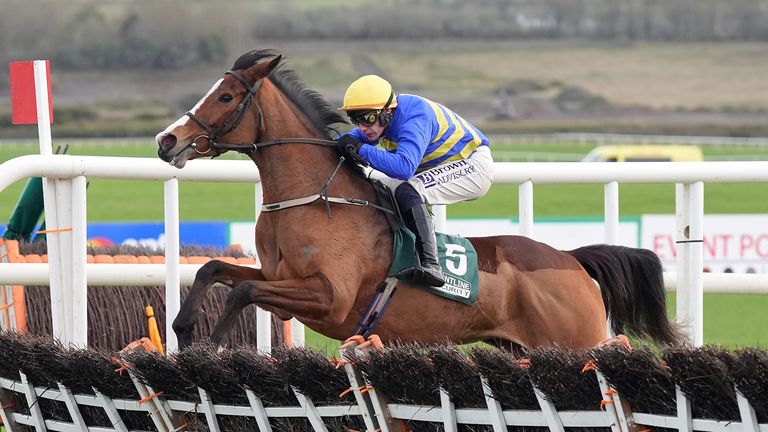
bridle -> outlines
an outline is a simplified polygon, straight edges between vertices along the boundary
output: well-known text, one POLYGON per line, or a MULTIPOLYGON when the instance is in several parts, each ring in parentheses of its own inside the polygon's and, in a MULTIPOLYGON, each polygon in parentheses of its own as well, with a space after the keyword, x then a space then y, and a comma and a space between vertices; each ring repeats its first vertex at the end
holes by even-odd
MULTIPOLYGON (((247 154, 251 154, 263 147, 287 143, 298 143, 334 147, 338 146, 336 141, 326 139, 308 138, 281 138, 264 141, 259 140, 263 134, 264 126, 263 114, 259 105, 254 101, 254 97, 261 85, 263 78, 256 81, 252 87, 237 71, 229 70, 224 74, 233 76, 245 87, 246 93, 234 111, 230 113, 222 124, 215 129, 193 113, 188 111, 184 114, 206 131, 206 134, 199 135, 189 144, 198 154, 205 155, 213 150, 217 153, 213 157, 220 155, 224 151, 232 150, 247 154), (257 135, 253 143, 239 144, 218 142, 218 138, 229 133, 239 126, 247 110, 253 105, 258 113, 257 135), (196 147, 199 139, 206 139, 209 143, 209 148, 202 152, 196 147)), ((393 213, 391 210, 362 199, 342 197, 330 197, 326 194, 345 159, 344 155, 340 156, 338 164, 325 183, 319 193, 299 198, 291 199, 269 204, 265 203, 262 207, 262 212, 271 212, 310 204, 318 200, 324 201, 330 219, 331 213, 330 203, 334 203, 361 206, 370 206, 389 213, 393 213)))
POLYGON ((255 152, 258 148, 285 143, 300 143, 336 147, 336 142, 332 140, 312 138, 281 138, 273 140, 262 141, 258 139, 263 135, 264 127, 263 109, 253 100, 264 79, 259 79, 252 87, 244 77, 234 70, 229 70, 224 74, 233 76, 244 86, 246 93, 234 111, 229 114, 222 124, 215 129, 193 113, 189 111, 184 114, 206 131, 206 134, 197 135, 189 145, 199 154, 204 155, 212 151, 216 152, 215 157, 225 151, 236 151, 249 154, 255 152), (252 105, 256 109, 258 121, 256 138, 254 143, 237 144, 233 143, 220 143, 218 139, 236 129, 244 117, 246 112, 252 105), (202 139, 207 140, 209 145, 205 151, 198 150, 198 142, 202 139))

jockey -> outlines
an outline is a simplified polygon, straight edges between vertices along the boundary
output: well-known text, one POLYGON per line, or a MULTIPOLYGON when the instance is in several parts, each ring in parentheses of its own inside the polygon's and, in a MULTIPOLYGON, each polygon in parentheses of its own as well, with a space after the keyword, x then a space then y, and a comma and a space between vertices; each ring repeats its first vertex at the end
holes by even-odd
POLYGON ((338 147, 342 153, 387 175, 383 182, 392 189, 406 225, 416 235, 416 248, 421 265, 404 270, 396 276, 437 287, 445 283, 439 262, 433 224, 427 205, 442 205, 480 198, 487 192, 493 181, 493 162, 487 137, 471 124, 449 109, 423 97, 407 94, 395 95, 389 82, 376 75, 366 75, 353 82, 346 91, 342 108, 357 127, 338 138, 338 147))

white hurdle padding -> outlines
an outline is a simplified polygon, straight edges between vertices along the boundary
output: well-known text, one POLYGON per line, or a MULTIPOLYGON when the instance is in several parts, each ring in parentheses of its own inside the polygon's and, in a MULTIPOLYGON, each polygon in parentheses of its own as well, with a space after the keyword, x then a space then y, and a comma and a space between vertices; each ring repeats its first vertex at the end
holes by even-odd
POLYGON ((158 431, 166 431, 171 430, 174 428, 168 429, 168 426, 160 412, 162 410, 157 405, 155 399, 149 397, 152 392, 142 383, 138 379, 129 369, 129 375, 141 399, 147 401, 144 403, 145 409, 149 414, 158 431))
POLYGON ((29 407, 32 423, 38 432, 47 430, 44 417, 43 416, 39 405, 35 388, 28 380, 26 375, 22 371, 18 371, 20 376, 26 400, 29 407))
POLYGON ((547 425, 551 432, 565 432, 563 425, 555 406, 552 402, 548 400, 542 391, 532 384, 534 392, 539 404, 547 425))
POLYGON ((737 401, 743 428, 743 432, 759 432, 760 428, 755 411, 747 399, 737 389, 736 391, 737 401))
POLYGON ((221 430, 217 420, 214 405, 212 401, 207 392, 203 389, 198 386, 198 392, 200 396, 201 403, 204 414, 208 425, 209 431, 214 432, 221 432, 221 430))
POLYGON ((682 391, 679 386, 675 385, 676 393, 677 415, 678 426, 677 424, 677 429, 681 432, 692 432, 693 430, 692 409, 691 402, 682 391))
POLYGON ((442 412, 443 424, 445 432, 458 432, 458 428, 457 423, 455 407, 448 392, 440 386, 440 396, 442 412))
POLYGON ((108 397, 102 393, 94 387, 91 387, 96 397, 100 402, 115 431, 120 432, 128 432, 128 430, 124 423, 111 398, 108 397))
POLYGON ((59 382, 56 383, 58 387, 61 395, 64 400, 65 404, 74 424, 78 429, 83 430, 88 430, 80 412, 78 406, 70 389, 65 386, 59 382))
POLYGON ((506 422, 504 418, 503 411, 499 401, 493 396, 493 393, 487 378, 481 375, 480 377, 485 400, 488 408, 491 422, 494 432, 507 432, 506 422))
POLYGON ((246 394, 250 404, 253 415, 255 418, 260 432, 272 432, 272 430, 266 410, 262 401, 259 397, 254 394, 252 390, 246 388, 246 394))
POLYGON ((317 432, 328 432, 320 414, 311 399, 304 395, 301 391, 294 387, 291 387, 294 393, 301 406, 305 411, 307 417, 310 423, 317 432))

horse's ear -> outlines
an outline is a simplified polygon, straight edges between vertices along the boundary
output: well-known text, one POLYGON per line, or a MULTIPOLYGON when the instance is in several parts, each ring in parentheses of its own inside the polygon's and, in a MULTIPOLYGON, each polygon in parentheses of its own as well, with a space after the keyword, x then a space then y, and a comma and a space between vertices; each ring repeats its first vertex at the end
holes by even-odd
POLYGON ((267 69, 267 74, 268 74, 276 67, 277 67, 280 62, 282 58, 282 55, 277 55, 275 58, 270 61, 268 66, 267 69))
POLYGON ((249 79, 254 80, 263 78, 269 75, 278 65, 282 59, 282 55, 278 55, 268 62, 264 62, 258 63, 249 68, 246 73, 249 77, 249 79))

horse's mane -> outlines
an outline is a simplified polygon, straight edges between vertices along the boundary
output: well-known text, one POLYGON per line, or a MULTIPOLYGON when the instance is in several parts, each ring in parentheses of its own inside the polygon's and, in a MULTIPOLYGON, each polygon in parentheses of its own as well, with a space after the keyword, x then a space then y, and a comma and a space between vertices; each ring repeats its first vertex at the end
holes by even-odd
MULTIPOLYGON (((308 88, 301 78, 292 70, 284 68, 280 65, 268 75, 272 82, 300 110, 305 114, 317 130, 325 134, 326 138, 336 138, 331 136, 331 132, 339 133, 333 126, 335 124, 347 124, 346 119, 341 115, 317 92, 308 88)), ((249 68, 264 58, 273 58, 281 54, 278 50, 264 49, 251 51, 241 55, 234 63, 231 69, 236 70, 249 68)))

